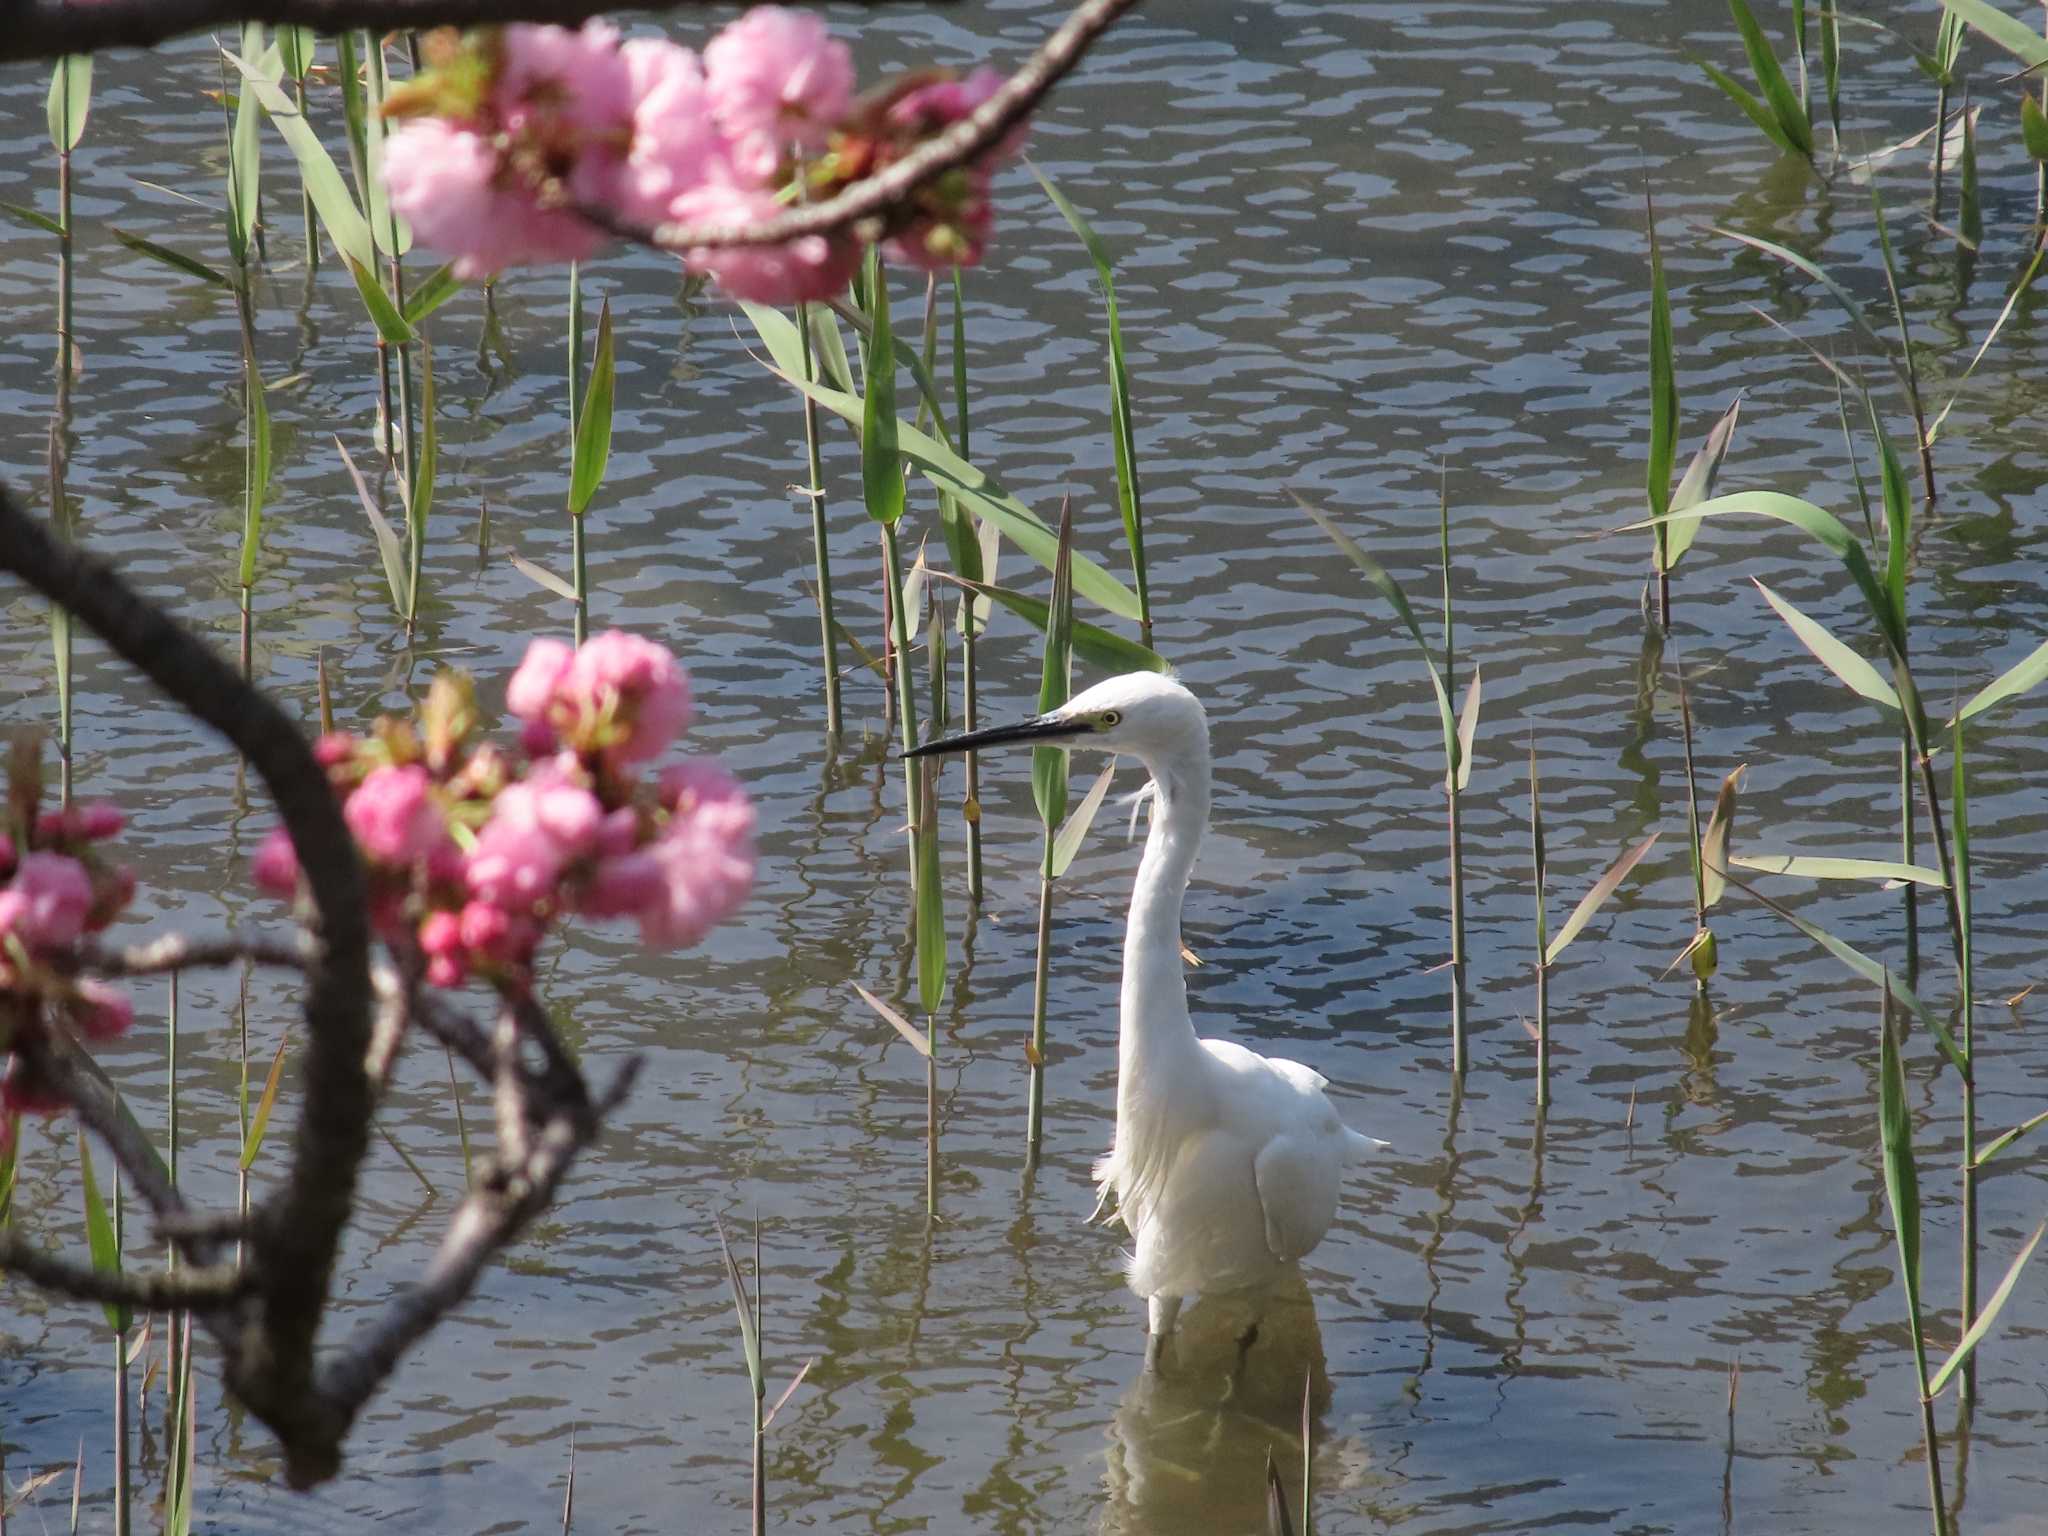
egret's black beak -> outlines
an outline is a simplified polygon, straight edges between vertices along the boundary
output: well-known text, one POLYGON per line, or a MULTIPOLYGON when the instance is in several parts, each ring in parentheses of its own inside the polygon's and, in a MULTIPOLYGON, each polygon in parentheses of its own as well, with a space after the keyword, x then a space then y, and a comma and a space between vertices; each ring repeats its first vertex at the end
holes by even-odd
POLYGON ((906 758, 955 753, 1014 743, 1042 743, 1070 739, 1086 734, 1088 728, 1083 723, 1048 714, 1026 722, 992 727, 924 743, 905 750, 901 755, 906 758))

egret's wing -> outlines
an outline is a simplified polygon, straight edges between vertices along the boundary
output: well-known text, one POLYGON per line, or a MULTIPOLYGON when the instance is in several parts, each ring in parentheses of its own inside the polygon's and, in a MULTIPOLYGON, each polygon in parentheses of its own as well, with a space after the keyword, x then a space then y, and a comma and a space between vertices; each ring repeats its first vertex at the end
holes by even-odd
POLYGON ((1267 1245, 1275 1257, 1284 1261, 1298 1260, 1314 1248, 1327 1232, 1335 1216, 1342 1162, 1348 1160, 1348 1149, 1327 1136, 1284 1134, 1271 1139, 1254 1159, 1254 1177, 1264 1216, 1267 1245))

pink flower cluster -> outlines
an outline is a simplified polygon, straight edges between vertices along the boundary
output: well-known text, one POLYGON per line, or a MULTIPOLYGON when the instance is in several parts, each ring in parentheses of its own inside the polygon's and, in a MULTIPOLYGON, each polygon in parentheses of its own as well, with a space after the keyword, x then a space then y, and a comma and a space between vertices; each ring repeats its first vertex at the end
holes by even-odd
MULTIPOLYGON (((59 1019, 88 1040, 101 1041, 124 1035, 133 1022, 133 1005, 121 990, 93 978, 74 978, 65 959, 84 937, 107 928, 132 901, 137 886, 131 869, 108 860, 99 846, 119 833, 125 821, 119 810, 106 804, 75 805, 55 810, 37 810, 41 787, 32 747, 15 752, 10 779, 8 831, 0 832, 0 998, 0 1052, 29 1032, 51 1028, 59 1019)), ((0 1136, 10 1135, 12 1118, 23 1112, 49 1112, 61 1107, 40 1087, 25 1056, 10 1051, 0 1075, 0 1136)))
MULTIPOLYGON (((397 948, 416 947, 430 984, 453 988, 474 975, 502 986, 525 985, 539 941, 553 922, 569 913, 595 919, 636 918, 644 943, 663 950, 691 946, 743 904, 752 886, 754 814, 744 792, 720 766, 700 759, 677 763, 643 784, 638 771, 665 752, 687 726, 692 706, 687 674, 665 647, 631 635, 610 631, 575 649, 554 639, 534 641, 508 687, 508 709, 523 725, 518 758, 473 740, 477 722, 468 684, 453 673, 437 679, 417 724, 387 719, 371 737, 329 736, 320 746, 368 872, 373 924, 397 948)), ((279 895, 294 894, 302 878, 291 843, 279 829, 260 847, 252 867, 257 883, 279 895)))
MULTIPOLYGON (((433 68, 392 94, 386 112, 409 119, 385 147, 385 174, 393 207, 410 221, 420 244, 452 254, 457 274, 474 279, 513 265, 581 260, 597 253, 609 236, 584 210, 645 230, 676 223, 746 224, 776 216, 803 195, 815 201, 881 169, 981 105, 1002 81, 984 69, 963 80, 928 72, 858 101, 851 53, 816 15, 761 5, 726 27, 698 54, 664 38, 621 39, 615 26, 594 18, 580 29, 516 24, 432 42, 433 68)), ((778 245, 692 249, 684 259, 736 297, 772 303, 830 299, 846 289, 862 253, 853 234, 811 235, 778 245)), ((928 268, 979 262, 989 236, 989 163, 942 175, 919 190, 884 229, 894 258, 928 268)), ((1011 141, 991 158, 1014 156, 1020 144, 1011 141)))

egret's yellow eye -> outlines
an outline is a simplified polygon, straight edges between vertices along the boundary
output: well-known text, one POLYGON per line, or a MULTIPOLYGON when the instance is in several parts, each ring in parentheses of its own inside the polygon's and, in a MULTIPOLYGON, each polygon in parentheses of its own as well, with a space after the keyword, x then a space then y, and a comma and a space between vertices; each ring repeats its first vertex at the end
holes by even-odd
POLYGON ((1099 720, 1099 727, 1103 729, 1113 728, 1119 724, 1122 718, 1120 712, 1114 710, 1104 711, 1099 720))

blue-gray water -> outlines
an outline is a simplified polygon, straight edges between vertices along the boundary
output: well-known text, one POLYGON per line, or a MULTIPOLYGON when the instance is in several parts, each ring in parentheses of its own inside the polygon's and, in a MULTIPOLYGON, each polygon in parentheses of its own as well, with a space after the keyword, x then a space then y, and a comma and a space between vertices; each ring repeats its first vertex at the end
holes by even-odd
MULTIPOLYGON (((1138 1383, 1143 1328, 1112 1237, 1082 1225, 1112 1109, 1117 922, 1136 853, 1105 820, 1060 896, 1046 1164, 1027 1187, 1020 1166, 1037 836, 1022 762, 988 762, 989 900, 969 937, 953 872, 956 971, 941 1029, 944 1224, 926 1232, 922 1066, 850 991, 905 987, 901 793, 871 677, 848 679, 849 739, 830 761, 820 739, 798 412, 717 302, 681 303, 671 264, 619 256, 588 273, 619 321, 620 423, 590 531, 596 619, 657 634, 689 659, 704 704, 696 741, 727 756, 761 805, 762 883, 747 916, 692 954, 652 959, 602 932, 556 946, 546 986, 594 1068, 645 1053, 643 1085, 553 1209, 372 1405, 339 1481, 305 1498, 282 1491, 270 1439, 201 1389, 200 1524, 216 1531, 553 1530, 574 1437, 580 1531, 743 1529, 747 1393, 712 1225, 761 1226, 771 1394, 816 1359, 771 1432, 771 1511, 782 1528, 1241 1536, 1261 1529, 1265 1450, 1290 1467, 1300 1371, 1321 1352, 1316 1501, 1324 1532, 1906 1530, 1926 1521, 1915 1389, 1876 1148, 1876 997, 1740 892, 1717 909, 1722 969, 1706 1006, 1666 966, 1692 933, 1676 693, 1642 675, 1644 537, 1597 535, 1641 515, 1648 279, 1641 204, 1655 189, 1674 291, 1685 455, 1735 394, 1746 402, 1723 484, 1806 494, 1860 526, 1829 380, 1752 303, 1848 362, 1864 353, 1825 297, 1706 231, 1712 222, 1791 241, 1871 303, 1884 293, 1865 188, 1782 164, 1688 61, 1741 59, 1718 4, 1178 4, 1121 26, 1038 122, 1032 151, 1119 252, 1161 647, 1211 706, 1219 765, 1217 824, 1188 907, 1198 1024, 1324 1070, 1353 1123, 1391 1140, 1307 1269, 1320 1340, 1294 1320, 1233 1406, 1202 1370, 1147 1396, 1138 1383), (1434 703, 1404 635, 1287 497, 1300 487, 1430 599, 1440 466, 1448 467, 1462 668, 1481 668, 1485 700, 1467 809, 1474 1068, 1455 1109, 1448 1079, 1442 809, 1434 703), (1569 952, 1554 978, 1555 1107, 1533 1134, 1526 743, 1544 769, 1554 924, 1616 850, 1661 826, 1659 848, 1569 952)), ((357 299, 331 264, 306 295, 290 166, 272 144, 259 330, 279 459, 257 599, 260 674, 307 719, 322 647, 346 718, 366 720, 447 659, 501 679, 529 637, 568 620, 505 556, 567 569, 563 276, 507 277, 488 339, 477 292, 438 312, 443 466, 420 646, 407 653, 332 433, 371 457, 373 356, 357 299)), ((77 175, 79 380, 71 483, 84 536, 229 648, 242 464, 231 303, 117 246, 113 224, 219 262, 222 137, 206 48, 103 60, 77 175)), ((1737 848, 1896 856, 1896 737, 1797 647, 1749 578, 1861 638, 1840 568, 1785 528, 1719 523, 1679 570, 1672 647, 1692 683, 1702 794, 1747 762, 1737 848)), ((1078 245, 1023 171, 1007 172, 992 262, 967 277, 975 453, 1041 512, 1072 491, 1083 547, 1120 568, 1097 301, 1078 245)), ((1912 577, 1915 667, 1938 708, 2023 654, 2047 631, 2038 414, 2048 343, 2030 302, 1967 388, 1937 443, 1941 514, 1923 527, 1912 577)), ((82 641, 77 675, 80 789, 128 804, 145 893, 130 931, 275 915, 242 876, 269 813, 240 793, 230 758, 82 641)), ((2048 1101, 2040 998, 2002 1005, 2042 975, 2043 700, 1988 715, 1975 737, 1982 1120, 2006 1128, 2048 1101)), ((1989 233, 1972 279, 1924 217, 1925 157, 1905 156, 1883 176, 1930 408, 1946 401, 2023 257, 2035 208, 2002 57, 1973 42, 1989 233)), ((86 1453, 87 1528, 109 1529, 109 1351, 98 1312, 4 1285, 0 1439, 11 1481, 86 1453)), ((364 1318, 432 1252, 463 1176, 445 1066, 415 1052, 386 1121, 433 1191, 379 1142, 339 1283, 338 1328, 364 1318)), ((1983 1402, 1944 1456, 1968 1531, 2039 1528, 2048 1304, 2033 1272, 1983 1353, 1983 1402)), ((0 464, 17 487, 41 486, 52 352, 49 243, 11 223, 0 236, 0 464)), ((233 987, 194 976, 184 987, 184 1179, 197 1196, 233 1201, 233 987)), ((863 63, 1015 61, 1058 14, 1037 1, 855 17, 863 63)), ((1925 1276, 1937 1351, 1955 1339, 1957 1093, 1920 1033, 1907 1057, 1928 1208, 1925 1276)), ((1924 127, 1934 94, 1895 40, 1854 29, 1845 68, 1852 153, 1924 127)), ((875 553, 847 435, 833 426, 829 472, 841 599, 864 640, 877 632, 875 553)), ((39 71, 0 73, 0 200, 54 207, 39 71)), ((82 1253, 75 1156, 63 1125, 29 1131, 17 1208, 25 1228, 82 1253)), ((1983 1183, 1986 1288, 2048 1206, 2048 1183, 2023 1142, 1983 1183)), ((4 720, 50 722, 54 693, 42 604, 5 593, 4 720)), ((1771 882, 1773 892, 1896 964, 1903 951, 1898 893, 1771 882)), ((1026 708, 1038 684, 1033 635, 999 617, 981 671, 990 714, 1026 708)), ((150 1123, 161 1119, 162 985, 111 1064, 150 1123)), ((259 988, 249 1026, 259 1075, 291 1014, 288 996, 259 988)), ((1937 905, 1925 902, 1926 992, 1953 999, 1937 905)), ((1932 6, 1883 4, 1877 16, 1930 44, 1932 6)), ((1882 366, 1863 359, 1902 445, 1912 428, 1882 366)), ((38 1495, 44 1523, 62 1526, 63 1481, 38 1495)))

